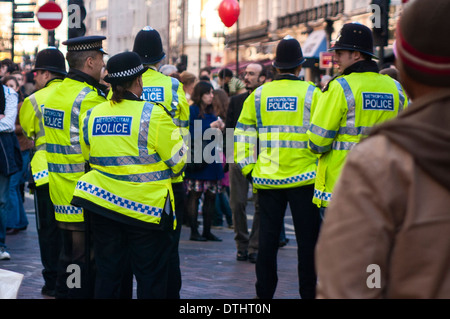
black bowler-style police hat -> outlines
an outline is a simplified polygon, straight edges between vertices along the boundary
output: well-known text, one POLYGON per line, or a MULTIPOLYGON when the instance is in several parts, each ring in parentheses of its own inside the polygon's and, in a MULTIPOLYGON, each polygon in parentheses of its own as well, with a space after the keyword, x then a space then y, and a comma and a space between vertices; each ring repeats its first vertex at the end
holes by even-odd
POLYGON ((38 53, 36 57, 35 66, 32 72, 39 70, 45 70, 56 73, 60 74, 65 75, 67 74, 66 70, 65 59, 63 53, 55 47, 50 47, 43 50, 38 53))
POLYGON ((134 52, 124 52, 113 56, 108 60, 106 68, 108 72, 104 79, 105 82, 112 84, 118 84, 126 82, 132 80, 142 74, 146 72, 148 68, 144 67, 138 54, 134 52))
POLYGON ((374 55, 373 46, 373 38, 372 31, 366 26, 359 23, 346 23, 341 29, 337 39, 332 45, 329 51, 340 50, 358 51, 369 55, 375 58, 378 57, 374 55))
POLYGON ((291 69, 297 67, 305 62, 300 44, 296 39, 289 35, 280 41, 278 45, 277 45, 275 61, 273 62, 273 66, 278 69, 291 69))
POLYGON ((68 52, 73 52, 94 51, 98 51, 104 54, 108 54, 103 50, 103 42, 101 42, 107 38, 103 36, 85 36, 79 37, 69 39, 62 44, 67 45, 68 52))
POLYGON ((133 52, 137 53, 141 58, 143 64, 155 64, 160 61, 164 59, 166 55, 163 49, 162 41, 159 32, 151 27, 147 26, 137 33, 134 43, 133 52))

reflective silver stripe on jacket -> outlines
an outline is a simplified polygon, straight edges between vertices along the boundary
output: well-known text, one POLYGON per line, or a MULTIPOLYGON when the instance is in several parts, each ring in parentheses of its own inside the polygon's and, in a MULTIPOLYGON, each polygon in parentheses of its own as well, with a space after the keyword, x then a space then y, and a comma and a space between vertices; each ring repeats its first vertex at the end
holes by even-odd
MULTIPOLYGON (((85 87, 79 94, 75 100, 74 104, 73 104, 71 116, 70 133, 70 139, 71 145, 75 148, 80 145, 79 134, 80 127, 79 124, 79 118, 81 110, 81 105, 83 101, 87 94, 88 94, 92 91, 89 87, 85 87)), ((81 153, 81 148, 79 148, 79 149, 81 153)))
POLYGON ((176 126, 181 128, 186 127, 190 126, 189 125, 189 121, 187 120, 181 120, 178 118, 173 118, 173 122, 176 126))
POLYGON ((138 141, 139 156, 128 156, 106 157, 90 157, 89 162, 92 164, 102 166, 115 166, 138 165, 154 164, 161 161, 160 155, 156 153, 149 155, 148 152, 148 135, 151 115, 153 108, 154 104, 150 103, 145 103, 141 114, 138 141))
POLYGON ((259 134, 270 133, 294 133, 303 134, 307 132, 308 131, 308 127, 298 126, 293 126, 285 125, 283 126, 273 125, 271 126, 262 126, 260 130, 259 129, 259 134))
POLYGON ((234 138, 234 142, 237 143, 244 143, 255 144, 256 146, 257 141, 257 137, 253 136, 239 135, 235 135, 234 138))
POLYGON ((246 166, 250 164, 255 164, 256 162, 253 156, 249 157, 248 157, 244 159, 237 163, 242 170, 245 166, 246 166))
POLYGON ((268 148, 286 148, 303 149, 307 149, 308 147, 308 142, 304 141, 299 141, 279 140, 267 140, 265 141, 261 141, 260 145, 262 149, 263 148, 267 147, 268 148))
POLYGON ((107 173, 96 169, 98 172, 106 176, 116 180, 130 182, 141 183, 145 183, 159 181, 169 179, 172 177, 172 171, 169 169, 163 171, 159 171, 139 174, 120 175, 107 173))
POLYGON ((88 129, 88 124, 92 110, 94 109, 92 108, 87 111, 86 116, 84 120, 83 127, 83 138, 86 145, 90 146, 88 133, 89 127, 88 129))
POLYGON ((329 130, 327 130, 314 124, 310 126, 309 130, 314 134, 325 138, 329 138, 333 139, 336 137, 337 133, 337 131, 329 130))
POLYGON ((42 118, 42 113, 36 100, 35 94, 33 94, 28 97, 32 105, 36 115, 36 117, 39 121, 39 131, 36 135, 36 140, 37 140, 42 137, 45 136, 45 131, 42 118))
POLYGON ((71 113, 70 132, 70 141, 71 145, 47 144, 47 153, 53 153, 67 155, 72 155, 81 154, 81 150, 79 138, 79 117, 82 103, 87 94, 88 94, 92 91, 89 87, 85 87, 79 94, 75 100, 73 104, 71 113))
POLYGON ((49 172, 54 173, 84 173, 85 171, 85 164, 60 164, 48 163, 48 168, 49 172))
POLYGON ((402 87, 400 83, 394 79, 393 79, 395 83, 398 90, 399 96, 399 112, 401 112, 403 110, 405 102, 405 98, 402 87))
POLYGON ((348 110, 347 113, 347 119, 346 123, 347 123, 346 127, 355 127, 355 121, 356 103, 355 98, 349 84, 348 83, 346 79, 341 77, 337 79, 338 83, 340 84, 344 91, 344 93, 347 103, 348 110))
POLYGON ((255 92, 255 109, 256 113, 257 125, 258 128, 262 127, 261 108, 261 97, 263 86, 261 86, 257 88, 255 92))
POLYGON ((250 130, 255 130, 256 132, 256 125, 246 125, 239 122, 237 122, 236 127, 236 129, 245 130, 243 131, 250 130))
POLYGON ((173 78, 171 78, 172 86, 172 94, 171 111, 170 111, 172 118, 174 118, 177 111, 178 110, 179 98, 178 94, 179 82, 177 79, 173 78))
POLYGON ((333 141, 332 148, 334 150, 344 150, 349 151, 359 143, 353 142, 341 142, 335 141, 334 143, 333 141))
POLYGON ((323 153, 327 152, 332 149, 332 144, 331 144, 324 146, 319 146, 315 144, 310 140, 309 141, 309 147, 314 151, 318 153, 323 153))
POLYGON ((36 146, 36 151, 46 151, 46 145, 45 143, 38 146, 36 146))
POLYGON ((307 92, 305 96, 304 106, 303 123, 304 128, 309 128, 310 125, 311 109, 313 97, 316 87, 312 85, 310 85, 307 90, 307 92))
POLYGON ((76 155, 81 154, 81 149, 80 145, 66 145, 50 144, 46 144, 46 149, 48 153, 52 153, 66 155, 76 155))
POLYGON ((183 144, 179 151, 174 154, 169 160, 164 161, 167 166, 169 167, 173 167, 177 165, 181 160, 186 153, 187 151, 187 147, 183 142, 183 144))
MULTIPOLYGON (((261 96, 263 87, 261 86, 255 90, 255 108, 257 121, 257 125, 258 129, 267 129, 267 133, 279 132, 282 133, 298 133, 303 134, 307 132, 310 125, 311 109, 314 92, 316 87, 312 85, 309 85, 304 99, 303 120, 303 126, 289 126, 275 125, 263 126, 262 122, 261 113, 261 96)), ((238 123, 237 128, 250 128, 250 126, 238 123)), ((265 133, 260 130, 259 133, 265 133)))

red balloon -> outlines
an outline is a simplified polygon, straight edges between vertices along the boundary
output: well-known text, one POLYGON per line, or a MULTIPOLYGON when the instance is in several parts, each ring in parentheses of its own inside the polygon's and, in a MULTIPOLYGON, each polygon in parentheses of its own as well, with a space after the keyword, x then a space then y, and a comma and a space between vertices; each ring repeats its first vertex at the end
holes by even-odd
POLYGON ((240 9, 238 1, 234 0, 223 0, 220 4, 218 10, 219 16, 226 27, 231 27, 238 19, 240 13, 240 9))

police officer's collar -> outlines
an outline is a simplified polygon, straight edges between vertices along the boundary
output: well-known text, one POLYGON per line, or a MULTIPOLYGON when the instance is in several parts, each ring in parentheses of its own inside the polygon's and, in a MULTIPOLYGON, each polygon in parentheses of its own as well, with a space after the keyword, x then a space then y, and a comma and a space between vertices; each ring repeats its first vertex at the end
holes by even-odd
POLYGON ((123 94, 123 99, 135 101, 144 101, 141 99, 137 96, 131 92, 129 91, 125 91, 124 96, 123 94))
POLYGON ((335 80, 338 76, 348 75, 352 73, 356 73, 371 72, 378 73, 379 71, 378 65, 375 61, 371 60, 370 61, 364 60, 365 61, 360 61, 355 63, 344 70, 343 74, 338 74, 332 78, 322 90, 322 92, 324 92, 328 91, 330 83, 335 80))
POLYGON ((47 82, 44 87, 46 87, 50 85, 52 83, 50 82, 57 81, 63 81, 63 78, 53 78, 47 82))
POLYGON ((147 68, 155 71, 158 72, 158 70, 156 66, 154 65, 146 65, 144 66, 149 67, 147 68))
POLYGON ((376 62, 372 60, 366 61, 368 60, 362 60, 364 61, 359 61, 350 66, 346 69, 344 71, 342 75, 348 75, 352 73, 356 73, 371 72, 377 73, 380 71, 376 62))
POLYGON ((105 91, 107 90, 107 86, 101 84, 92 77, 89 75, 79 70, 75 69, 70 69, 68 75, 67 73, 67 78, 69 78, 73 80, 81 82, 85 82, 98 90, 98 94, 105 97, 105 91))
POLYGON ((275 80, 298 80, 300 81, 299 77, 298 77, 293 74, 287 73, 283 73, 285 74, 277 74, 274 79, 275 80))

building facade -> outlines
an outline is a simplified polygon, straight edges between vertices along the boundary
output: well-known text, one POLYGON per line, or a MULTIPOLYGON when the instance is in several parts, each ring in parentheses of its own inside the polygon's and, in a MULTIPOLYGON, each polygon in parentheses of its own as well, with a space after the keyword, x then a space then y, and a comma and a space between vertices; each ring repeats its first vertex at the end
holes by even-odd
MULTIPOLYGON (((317 81, 322 74, 333 73, 333 69, 320 69, 320 52, 325 52, 343 24, 347 22, 359 22, 368 26, 372 26, 370 6, 371 0, 239 0, 240 14, 238 21, 230 28, 225 27, 218 16, 218 7, 222 0, 83 0, 87 15, 84 22, 86 26, 86 35, 103 35, 108 38, 104 43, 106 51, 111 55, 132 49, 135 36, 144 26, 151 26, 160 32, 167 57, 164 63, 184 66, 189 71, 197 74, 200 68, 207 66, 217 70, 225 65, 236 72, 236 66, 241 72, 250 61, 260 61, 269 66, 274 57, 277 44, 285 35, 290 35, 299 40, 307 60, 304 66, 304 75, 307 80, 317 81)), ((46 47, 48 42, 48 33, 35 22, 32 31, 41 33, 41 37, 17 38, 17 48, 32 51, 30 47, 40 50, 46 47)), ((402 0, 391 0, 390 15, 390 40, 383 53, 389 55, 392 45, 395 26, 402 9, 402 0)), ((56 0, 65 14, 62 24, 55 30, 56 46, 67 39, 68 13, 67 0, 56 0)), ((2 23, 2 33, 7 34, 8 27, 2 23)), ((0 44, 7 49, 7 36, 0 44)), ((38 0, 36 8, 48 1, 38 0)), ((65 53, 65 47, 60 45, 60 49, 65 53)), ((6 21, 6 16, 0 18, 6 21)))
MULTIPOLYGON (((256 0, 240 0, 241 13, 239 19, 239 33, 236 29, 237 25, 233 26, 226 36, 225 62, 231 69, 235 70, 236 61, 239 56, 239 68, 241 72, 247 61, 260 61, 264 63, 273 59, 278 42, 287 35, 291 35, 300 42, 307 61, 304 65, 303 75, 304 79, 319 83, 321 75, 333 73, 333 69, 320 69, 320 52, 325 52, 337 35, 343 24, 350 22, 357 22, 372 27, 372 11, 370 7, 371 0, 292 0, 278 1, 256 0)), ((392 51, 393 35, 396 23, 401 12, 402 6, 401 0, 391 0, 390 13, 390 31, 391 35, 388 47, 384 51, 384 55, 392 51)))

